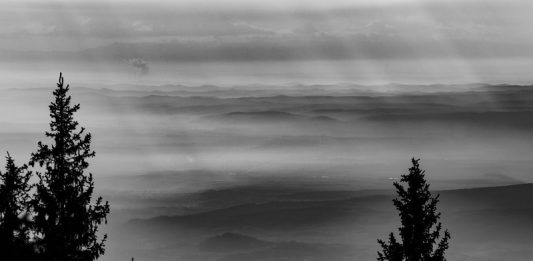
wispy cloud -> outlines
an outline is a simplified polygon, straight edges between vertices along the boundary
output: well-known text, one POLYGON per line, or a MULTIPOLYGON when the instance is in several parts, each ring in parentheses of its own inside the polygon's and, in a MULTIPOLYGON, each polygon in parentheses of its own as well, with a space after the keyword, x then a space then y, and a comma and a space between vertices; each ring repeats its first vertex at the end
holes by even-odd
POLYGON ((128 60, 129 65, 138 70, 138 73, 142 75, 145 75, 149 73, 150 68, 147 62, 144 60, 140 58, 134 58, 128 60))
MULTIPOLYGON (((36 4, 26 9, 23 4, 11 4, 0 11, 3 27, 0 31, 0 49, 61 49, 78 50, 120 42, 145 42, 157 44, 172 41, 191 40, 212 41, 212 46, 229 45, 236 41, 247 42, 247 48, 267 38, 265 44, 257 44, 257 53, 266 43, 275 50, 290 46, 330 48, 334 52, 336 46, 352 47, 351 52, 364 52, 367 59, 376 56, 403 56, 410 53, 404 49, 407 44, 411 50, 420 50, 431 56, 443 56, 438 49, 446 49, 460 56, 473 52, 478 56, 516 56, 518 48, 533 44, 533 35, 529 33, 528 26, 533 20, 526 11, 531 5, 524 1, 513 1, 509 5, 491 1, 458 1, 449 2, 394 1, 393 5, 382 2, 372 4, 368 1, 342 1, 329 4, 312 1, 307 5, 298 6, 299 1, 292 1, 285 5, 280 0, 266 5, 253 0, 247 5, 238 0, 233 0, 225 7, 214 5, 206 6, 185 1, 178 5, 163 1, 150 5, 140 2, 127 5, 123 2, 111 3, 62 2, 36 4), (386 55, 377 55, 384 52, 379 45, 387 46, 386 55), (39 41, 39 45, 33 44, 30 38, 39 41), (244 10, 244 6, 252 6, 251 10, 244 10), (366 45, 377 46, 376 48, 365 47, 366 45)), ((528 47, 523 53, 529 55, 528 47)), ((256 52, 252 47, 247 52, 256 52)), ((287 52, 294 51, 288 47, 287 52)), ((311 48, 308 53, 315 51, 311 48)))

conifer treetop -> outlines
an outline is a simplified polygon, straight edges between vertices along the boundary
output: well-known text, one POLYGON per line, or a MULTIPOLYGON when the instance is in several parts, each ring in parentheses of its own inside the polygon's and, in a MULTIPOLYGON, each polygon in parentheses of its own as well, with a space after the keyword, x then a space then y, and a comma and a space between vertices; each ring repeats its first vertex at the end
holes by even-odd
POLYGON ((394 205, 399 212, 401 220, 401 225, 399 231, 401 242, 396 239, 394 233, 390 233, 388 243, 382 240, 377 240, 382 248, 382 252, 378 252, 378 261, 445 261, 444 253, 449 246, 450 233, 446 229, 442 235, 442 224, 439 220, 442 214, 437 211, 437 204, 439 201, 439 195, 433 197, 429 189, 430 185, 426 182, 425 175, 425 171, 420 169, 419 159, 412 158, 412 165, 408 173, 401 176, 400 182, 393 182, 398 195, 393 201, 394 205), (403 183, 408 187, 404 187, 403 183))

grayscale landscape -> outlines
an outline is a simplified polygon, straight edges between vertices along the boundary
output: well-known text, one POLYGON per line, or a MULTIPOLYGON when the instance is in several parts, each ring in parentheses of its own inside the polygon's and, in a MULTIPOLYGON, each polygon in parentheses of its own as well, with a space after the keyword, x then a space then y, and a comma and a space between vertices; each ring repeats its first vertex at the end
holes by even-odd
POLYGON ((411 158, 419 159, 433 195, 440 194, 438 206, 442 223, 451 235, 446 261, 533 260, 533 76, 533 36, 530 32, 532 3, 520 0, 505 3, 494 0, 438 1, 399 0, 389 1, 262 1, 135 1, 77 1, 69 2, 9 1, 0 8, 0 150, 7 151, 22 164, 27 162, 49 126, 49 107, 59 71, 70 85, 71 102, 82 105, 75 119, 92 134, 92 147, 97 155, 89 160, 89 171, 94 175, 95 193, 110 203, 111 211, 98 233, 108 235, 104 254, 97 260, 174 261, 319 261, 376 260, 380 247, 377 240, 397 232, 401 221, 392 200, 397 196, 394 184, 409 170, 411 158))

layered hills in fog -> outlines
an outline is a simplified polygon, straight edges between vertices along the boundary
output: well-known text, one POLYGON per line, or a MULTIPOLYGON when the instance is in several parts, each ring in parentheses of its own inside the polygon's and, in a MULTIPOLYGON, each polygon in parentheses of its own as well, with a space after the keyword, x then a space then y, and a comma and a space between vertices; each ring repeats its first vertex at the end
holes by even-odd
MULTIPOLYGON (((154 246, 160 246, 138 252, 134 249, 129 250, 145 258, 166 252, 167 258, 159 256, 160 260, 171 260, 175 255, 192 260, 282 260, 346 260, 350 259, 367 260, 374 258, 377 247, 374 240, 385 236, 397 226, 396 212, 392 204, 392 190, 348 191, 322 190, 301 187, 270 188, 264 185, 231 188, 202 192, 200 197, 189 197, 189 203, 203 204, 198 199, 217 201, 221 198, 235 204, 220 208, 211 204, 211 210, 188 214, 126 220, 117 231, 129 235, 120 239, 133 247, 139 239, 148 240, 154 246), (247 195, 256 195, 249 203, 237 203, 246 201, 247 195)), ((439 209, 443 214, 443 223, 452 232, 453 238, 448 260, 500 260, 512 257, 516 260, 526 260, 533 255, 527 245, 532 243, 528 233, 533 227, 533 206, 528 199, 532 196, 533 186, 528 184, 481 188, 437 191, 441 199, 439 209)))
MULTIPOLYGON (((401 85, 365 86, 335 85, 239 86, 111 85, 100 88, 71 87, 74 101, 82 103, 79 118, 93 135, 94 148, 98 155, 91 164, 99 194, 110 200, 113 210, 108 227, 109 249, 103 260, 170 260, 297 260, 375 260, 377 248, 376 239, 385 237, 398 226, 397 214, 392 204, 393 191, 392 182, 407 170, 409 157, 421 157, 432 189, 440 191, 443 223, 453 233, 448 260, 530 260, 533 254, 529 248, 533 206, 529 202, 531 188, 533 108, 529 101, 533 98, 533 86, 485 85, 486 84, 409 86, 401 85)), ((24 161, 42 135, 38 130, 47 129, 47 113, 40 109, 47 106, 50 88, 1 90, 0 111, 3 121, 0 130, 0 142, 18 159, 24 161)))

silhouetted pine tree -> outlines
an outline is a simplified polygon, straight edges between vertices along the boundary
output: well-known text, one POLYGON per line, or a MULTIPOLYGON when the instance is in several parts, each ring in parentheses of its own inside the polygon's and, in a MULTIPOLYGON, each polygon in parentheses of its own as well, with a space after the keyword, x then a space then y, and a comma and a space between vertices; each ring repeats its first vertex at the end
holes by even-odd
POLYGON ((401 182, 407 183, 407 189, 397 182, 394 185, 397 191, 398 197, 393 200, 395 206, 400 213, 401 221, 401 226, 399 232, 402 242, 398 242, 393 233, 390 234, 388 244, 382 240, 377 240, 382 248, 382 252, 378 252, 378 261, 442 261, 446 260, 444 256, 445 252, 449 245, 450 233, 446 230, 441 236, 442 225, 439 221, 441 213, 436 210, 439 195, 432 197, 424 176, 425 172, 419 168, 419 161, 413 158, 412 161, 413 166, 409 169, 409 173, 401 176, 401 182), (440 242, 437 242, 440 237, 440 242))
POLYGON ((47 261, 90 261, 95 260, 104 253, 104 244, 108 235, 99 240, 97 234, 99 225, 105 221, 109 210, 108 202, 102 203, 101 196, 92 205, 91 200, 94 188, 94 184, 92 174, 83 173, 88 166, 87 159, 96 155, 90 148, 91 136, 83 127, 78 128, 78 122, 74 120, 74 113, 80 108, 79 104, 71 105, 71 98, 68 94, 69 85, 64 86, 61 73, 57 87, 53 93, 55 99, 49 106, 51 119, 50 130, 46 132, 46 136, 52 139, 52 144, 48 146, 39 141, 37 152, 33 153, 30 162, 30 166, 40 165, 42 172, 36 172, 39 179, 36 189, 35 201, 33 205, 35 213, 34 223, 37 237, 39 259, 47 261))
POLYGON ((30 260, 33 250, 29 240, 29 236, 31 224, 29 215, 30 207, 30 194, 31 186, 29 183, 31 176, 31 172, 27 171, 27 165, 17 167, 13 159, 8 153, 6 157, 5 173, 0 173, 0 247, 2 250, 0 254, 3 260, 30 260))

